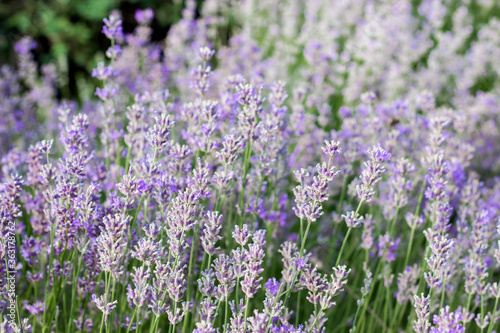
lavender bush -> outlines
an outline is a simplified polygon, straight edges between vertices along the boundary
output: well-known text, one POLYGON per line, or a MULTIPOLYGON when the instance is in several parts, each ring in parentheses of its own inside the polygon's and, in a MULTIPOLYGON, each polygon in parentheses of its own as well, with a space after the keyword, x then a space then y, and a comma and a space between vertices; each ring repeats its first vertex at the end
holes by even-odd
MULTIPOLYGON (((80 104, 58 99, 56 65, 38 66, 31 53, 35 43, 26 36, 15 45, 18 64, 0 68, 0 166, 1 266, 0 332, 295 332, 499 332, 500 267, 500 22, 490 14, 499 6, 493 1, 422 0, 418 5, 405 0, 371 1, 205 1, 198 15, 195 1, 187 0, 181 21, 172 27, 163 44, 150 43, 152 9, 136 11, 137 28, 130 35, 123 32, 119 11, 104 19, 102 33, 110 40, 106 60, 97 64, 92 76, 101 82, 93 97, 80 104), (231 38, 225 43, 223 36, 229 29, 231 38)), ((82 83, 82 91, 92 86, 82 83)))

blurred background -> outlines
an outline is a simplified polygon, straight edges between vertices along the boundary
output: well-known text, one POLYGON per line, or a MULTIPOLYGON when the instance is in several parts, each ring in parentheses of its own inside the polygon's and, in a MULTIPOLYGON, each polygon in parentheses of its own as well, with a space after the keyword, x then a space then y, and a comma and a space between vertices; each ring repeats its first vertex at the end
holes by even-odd
MULTIPOLYGON (((39 64, 56 63, 61 74, 59 83, 61 98, 72 99, 78 99, 77 92, 77 82, 89 79, 92 70, 98 61, 104 60, 104 52, 109 46, 109 40, 101 33, 103 18, 108 17, 112 10, 117 9, 122 12, 124 33, 132 32, 137 24, 134 18, 134 14, 137 9, 153 8, 155 12, 155 17, 152 25, 153 31, 152 40, 159 41, 164 39, 171 25, 175 23, 180 19, 183 6, 183 0, 30 0, 0 0, 0 65, 15 63, 14 44, 22 37, 28 35, 33 37, 38 45, 34 51, 35 59, 39 64)), ((203 0, 197 0, 198 7, 203 0)))
MULTIPOLYGON (((133 15, 137 9, 152 8, 156 14, 150 28, 153 28, 152 40, 162 42, 171 26, 179 21, 185 4, 185 0, 0 0, 0 67, 5 64, 16 65, 14 44, 24 36, 32 36, 37 45, 33 52, 35 59, 39 66, 49 63, 56 64, 58 72, 59 99, 70 99, 82 102, 82 92, 86 85, 91 91, 99 82, 92 79, 90 74, 98 62, 105 60, 104 52, 109 46, 109 40, 101 33, 103 18, 108 17, 112 10, 118 9, 122 15, 124 33, 132 32, 137 25, 133 15)), ((475 39, 480 28, 493 18, 500 19, 500 0, 492 0, 493 5, 487 10, 482 10, 478 0, 449 0, 450 8, 458 8, 465 3, 472 18, 472 33, 460 52, 464 53, 475 39)), ((472 90, 489 91, 494 81, 488 76, 479 80, 472 90)), ((238 23, 227 17, 229 23, 224 32, 225 38, 221 37, 220 45, 226 45, 228 36, 238 23)), ((449 14, 444 20, 443 31, 450 30, 452 18, 449 14)), ((418 16, 417 9, 423 0, 411 0, 414 15, 418 16)), ((203 5, 204 0, 197 0, 197 17, 203 5)), ((262 44, 258 36, 253 36, 261 48, 262 44)), ((228 2, 241 2, 230 0, 221 0, 218 4, 228 2)), ((374 0, 375 4, 384 0, 374 0)), ((280 0, 275 0, 271 2, 280 3, 280 0)), ((336 0, 332 0, 333 7, 336 0)), ((308 0, 303 0, 304 5, 308 0)))

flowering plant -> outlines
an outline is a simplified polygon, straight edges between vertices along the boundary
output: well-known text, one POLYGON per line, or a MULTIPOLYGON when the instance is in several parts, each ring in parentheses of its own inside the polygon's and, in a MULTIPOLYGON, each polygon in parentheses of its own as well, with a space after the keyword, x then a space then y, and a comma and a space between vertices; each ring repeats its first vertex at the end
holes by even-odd
POLYGON ((103 82, 83 105, 57 99, 57 70, 52 64, 38 68, 31 54, 34 43, 28 36, 17 43, 18 67, 2 67, 0 78, 1 113, 0 134, 0 216, 1 332, 98 332, 365 332, 457 332, 498 330, 500 289, 498 284, 500 257, 500 172, 499 21, 493 18, 483 24, 470 9, 476 5, 486 12, 497 5, 484 0, 461 6, 452 1, 424 0, 417 6, 407 1, 329 1, 204 2, 198 16, 195 1, 187 0, 181 21, 172 27, 163 44, 150 42, 153 10, 139 10, 135 16, 138 26, 132 33, 124 33, 118 11, 104 19, 103 34, 109 39, 108 60, 97 64, 92 76, 103 82), (240 25, 226 45, 218 43, 218 33, 231 16, 240 25), (486 75, 491 83, 481 91, 478 87, 486 75))

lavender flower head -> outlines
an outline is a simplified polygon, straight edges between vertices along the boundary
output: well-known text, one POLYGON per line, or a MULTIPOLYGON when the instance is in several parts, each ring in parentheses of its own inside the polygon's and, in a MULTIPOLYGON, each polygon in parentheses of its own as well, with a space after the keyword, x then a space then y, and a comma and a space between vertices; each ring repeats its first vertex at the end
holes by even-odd
POLYGON ((103 19, 104 25, 102 29, 102 32, 108 39, 113 40, 120 40, 122 37, 123 39, 122 21, 118 13, 114 13, 110 15, 109 19, 107 18, 103 19))
POLYGON ((377 146, 373 146, 368 152, 368 156, 370 157, 370 160, 364 162, 363 167, 360 178, 362 182, 362 184, 356 186, 356 189, 358 196, 362 202, 366 202, 367 203, 371 201, 374 194, 374 185, 381 180, 381 175, 387 171, 384 164, 390 161, 391 154, 385 150, 378 144, 377 146))
POLYGON ((360 215, 353 211, 351 211, 341 216, 345 219, 346 224, 348 228, 356 228, 360 227, 363 223, 364 217, 360 215))
POLYGON ((439 315, 434 315, 433 321, 436 326, 430 329, 430 333, 441 333, 448 332, 465 333, 465 325, 464 327, 465 320, 460 306, 455 312, 450 311, 450 307, 447 306, 439 310, 439 315))
POLYGON ((417 316, 417 320, 413 322, 416 324, 412 328, 418 333, 427 333, 431 325, 428 319, 430 314, 430 298, 428 294, 425 298, 423 292, 420 297, 414 294, 414 303, 415 311, 417 316))

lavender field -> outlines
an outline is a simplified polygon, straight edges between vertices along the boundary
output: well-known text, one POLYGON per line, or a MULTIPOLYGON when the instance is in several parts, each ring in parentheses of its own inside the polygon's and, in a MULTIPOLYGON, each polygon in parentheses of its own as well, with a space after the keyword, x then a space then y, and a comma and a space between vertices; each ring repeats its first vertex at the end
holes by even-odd
POLYGON ((317 0, 181 0, 182 16, 159 42, 151 38, 158 11, 146 7, 135 12, 136 28, 125 32, 122 13, 116 9, 103 19, 104 55, 87 78, 78 82, 78 97, 71 101, 61 94, 62 70, 59 63, 39 63, 33 53, 38 44, 28 35, 11 42, 16 61, 0 67, 0 332, 122 332, 267 333, 414 332, 421 333, 500 332, 500 18, 497 0, 317 0))

